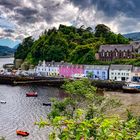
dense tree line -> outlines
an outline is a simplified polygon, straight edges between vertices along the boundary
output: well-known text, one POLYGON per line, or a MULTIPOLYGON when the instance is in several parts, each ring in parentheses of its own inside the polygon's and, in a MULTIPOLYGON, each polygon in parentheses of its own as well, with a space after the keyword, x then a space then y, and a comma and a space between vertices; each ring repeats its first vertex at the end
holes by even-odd
POLYGON ((95 27, 95 32, 91 27, 85 28, 86 27, 82 26, 79 28, 73 27, 75 26, 70 26, 60 25, 58 29, 54 28, 47 30, 44 31, 37 40, 33 40, 32 37, 25 38, 21 44, 19 46, 15 54, 15 58, 19 58, 24 59, 24 60, 34 64, 37 64, 39 60, 43 60, 50 61, 54 60, 55 61, 66 61, 74 63, 85 64, 83 63, 89 64, 93 64, 95 60, 95 54, 98 50, 100 45, 103 44, 125 44, 129 43, 129 40, 123 37, 122 35, 111 32, 110 28, 102 24, 100 24, 95 27))

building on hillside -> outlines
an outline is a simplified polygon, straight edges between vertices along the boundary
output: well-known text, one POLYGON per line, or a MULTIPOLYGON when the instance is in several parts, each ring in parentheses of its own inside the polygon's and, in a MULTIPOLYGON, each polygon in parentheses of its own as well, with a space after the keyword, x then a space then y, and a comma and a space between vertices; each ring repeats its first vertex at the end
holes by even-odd
POLYGON ((79 65, 67 64, 63 64, 59 66, 59 72, 60 76, 68 78, 70 78, 74 77, 75 74, 82 75, 84 72, 84 66, 83 65, 79 65))
POLYGON ((91 75, 93 79, 108 80, 109 75, 108 77, 109 66, 107 65, 84 65, 84 75, 85 73, 86 77, 90 77, 90 75, 91 75))
POLYGON ((140 82, 140 67, 133 67, 133 70, 131 76, 132 77, 132 81, 136 82, 140 82))
POLYGON ((131 65, 112 65, 114 64, 110 65, 109 72, 109 78, 110 80, 119 81, 131 81, 131 74, 133 66, 131 65))
POLYGON ((61 62, 57 62, 51 61, 53 62, 47 62, 43 61, 42 63, 41 60, 37 66, 36 66, 34 70, 35 72, 36 73, 37 73, 43 76, 59 76, 59 65, 61 65, 61 62))
POLYGON ((122 44, 118 45, 101 45, 99 49, 99 60, 104 61, 111 61, 115 59, 128 59, 133 58, 133 46, 131 45, 127 45, 122 44))
POLYGON ((133 49, 136 54, 140 54, 140 41, 133 41, 130 43, 133 47, 133 49))

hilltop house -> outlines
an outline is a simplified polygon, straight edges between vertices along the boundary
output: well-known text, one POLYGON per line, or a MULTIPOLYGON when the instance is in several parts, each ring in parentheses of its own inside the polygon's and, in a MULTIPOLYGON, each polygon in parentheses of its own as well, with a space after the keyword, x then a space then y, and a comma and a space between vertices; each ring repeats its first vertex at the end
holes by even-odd
POLYGON ((53 62, 47 62, 43 61, 42 63, 41 60, 37 66, 36 66, 34 70, 36 74, 37 73, 38 75, 38 73, 42 75, 43 76, 58 76, 59 74, 59 66, 61 63, 62 62, 57 62, 51 61, 53 62))
POLYGON ((60 76, 68 78, 70 78, 75 77, 73 76, 77 74, 78 75, 83 75, 84 70, 84 66, 82 65, 80 65, 76 64, 78 65, 68 64, 62 64, 64 65, 60 65, 59 68, 59 72, 60 76))
POLYGON ((94 79, 107 80, 108 78, 108 74, 109 66, 107 65, 84 65, 84 74, 87 78, 89 74, 92 73, 92 78, 94 79))
POLYGON ((99 60, 106 61, 111 61, 115 59, 127 58, 128 59, 133 58, 133 46, 128 44, 128 45, 121 44, 119 45, 101 45, 99 49, 98 56, 99 54, 99 60))
POLYGON ((110 80, 121 81, 131 81, 131 77, 132 65, 112 65, 114 64, 110 65, 109 74, 109 78, 110 80))

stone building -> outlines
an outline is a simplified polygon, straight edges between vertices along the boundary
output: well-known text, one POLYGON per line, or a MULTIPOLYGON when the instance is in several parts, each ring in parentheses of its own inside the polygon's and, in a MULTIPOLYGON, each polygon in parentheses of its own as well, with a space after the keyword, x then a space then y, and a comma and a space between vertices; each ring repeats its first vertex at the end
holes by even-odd
POLYGON ((133 58, 134 54, 133 56, 133 46, 131 45, 127 45, 122 44, 118 45, 102 45, 100 46, 98 54, 99 54, 99 60, 104 61, 111 61, 117 59, 128 59, 133 58))

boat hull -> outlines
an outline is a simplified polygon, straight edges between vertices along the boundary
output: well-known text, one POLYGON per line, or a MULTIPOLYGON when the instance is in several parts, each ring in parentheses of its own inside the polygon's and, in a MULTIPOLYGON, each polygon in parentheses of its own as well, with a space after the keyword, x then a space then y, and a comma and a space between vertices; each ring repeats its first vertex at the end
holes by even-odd
POLYGON ((1 104, 6 104, 6 101, 0 101, 1 104))
POLYGON ((37 92, 30 92, 25 94, 27 95, 25 96, 30 97, 37 97, 38 96, 37 92))
POLYGON ((39 95, 30 95, 26 94, 27 97, 37 97, 39 95))
POLYGON ((140 93, 140 89, 128 87, 126 86, 123 87, 123 92, 126 93, 140 93))
POLYGON ((43 106, 51 106, 51 103, 43 103, 43 106))
POLYGON ((24 131, 18 130, 16 132, 17 135, 26 136, 30 135, 29 134, 29 133, 24 131))

